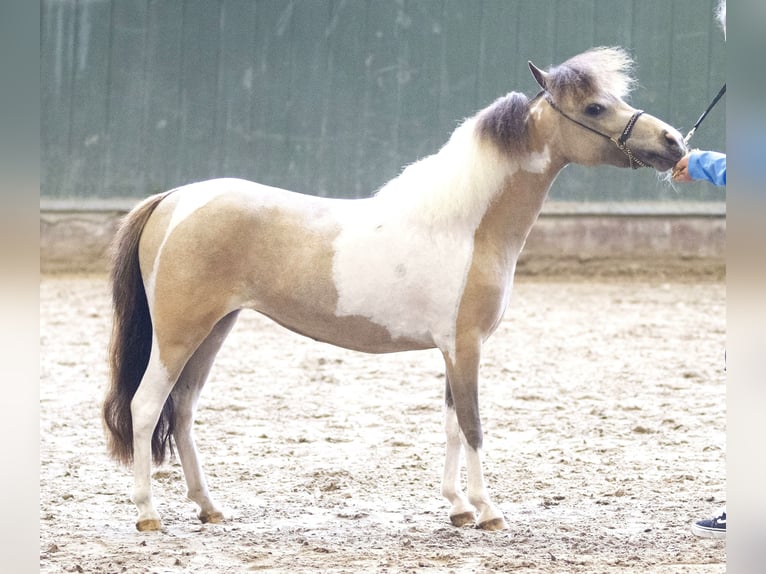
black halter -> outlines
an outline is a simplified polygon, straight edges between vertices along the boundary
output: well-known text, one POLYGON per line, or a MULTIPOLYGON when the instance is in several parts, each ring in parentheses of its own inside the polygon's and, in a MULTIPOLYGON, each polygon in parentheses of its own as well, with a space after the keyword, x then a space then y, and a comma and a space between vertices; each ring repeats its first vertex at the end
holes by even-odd
POLYGON ((639 117, 644 113, 643 110, 637 110, 628 121, 621 135, 617 138, 605 134, 587 125, 568 115, 556 105, 552 98, 548 92, 544 92, 544 97, 551 107, 567 119, 584 128, 598 135, 607 139, 617 146, 627 157, 629 161, 631 169, 636 169, 639 167, 649 167, 649 165, 634 156, 633 152, 626 144, 639 117))

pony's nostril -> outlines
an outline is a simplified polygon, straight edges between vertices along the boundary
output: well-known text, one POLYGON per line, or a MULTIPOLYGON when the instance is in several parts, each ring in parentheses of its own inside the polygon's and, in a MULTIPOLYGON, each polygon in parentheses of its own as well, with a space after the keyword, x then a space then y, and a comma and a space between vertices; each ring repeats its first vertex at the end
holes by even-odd
POLYGON ((677 145, 677 143, 676 139, 673 134, 672 134, 668 131, 666 129, 663 133, 663 135, 667 143, 671 145, 677 145))
POLYGON ((684 149, 685 147, 683 140, 680 135, 667 130, 662 133, 665 139, 670 148, 675 148, 684 149))

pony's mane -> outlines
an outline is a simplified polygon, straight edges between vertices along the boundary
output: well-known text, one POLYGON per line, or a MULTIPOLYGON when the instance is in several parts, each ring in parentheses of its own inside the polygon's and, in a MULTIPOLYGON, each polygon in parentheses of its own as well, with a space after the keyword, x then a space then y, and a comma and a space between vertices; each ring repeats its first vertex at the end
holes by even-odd
POLYGON ((582 99, 597 93, 608 93, 622 99, 626 98, 635 84, 635 80, 632 74, 633 68, 633 61, 625 50, 615 47, 597 47, 575 56, 561 64, 548 70, 547 87, 556 97, 570 97, 582 99))
POLYGON ((510 154, 517 153, 522 154, 528 152, 526 117, 530 107, 529 100, 524 94, 512 92, 498 99, 489 106, 477 114, 476 132, 479 137, 487 138, 504 151, 510 154))

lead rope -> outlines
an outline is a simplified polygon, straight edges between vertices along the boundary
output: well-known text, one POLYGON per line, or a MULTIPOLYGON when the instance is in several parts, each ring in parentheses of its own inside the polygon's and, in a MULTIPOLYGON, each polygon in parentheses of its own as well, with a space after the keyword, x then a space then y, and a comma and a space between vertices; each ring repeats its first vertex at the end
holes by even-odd
POLYGON ((726 92, 726 84, 724 84, 707 108, 698 119, 694 125, 684 138, 684 143, 688 146, 689 141, 696 131, 696 130, 705 118, 715 105, 726 92))

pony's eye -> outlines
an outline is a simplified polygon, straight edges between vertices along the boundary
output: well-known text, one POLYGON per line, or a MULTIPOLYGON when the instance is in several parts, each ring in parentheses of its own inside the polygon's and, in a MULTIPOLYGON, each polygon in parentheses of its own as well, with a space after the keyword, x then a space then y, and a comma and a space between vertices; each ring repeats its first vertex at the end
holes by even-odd
POLYGON ((593 117, 597 116, 601 114, 605 111, 605 108, 602 104, 592 103, 587 106, 585 110, 586 114, 593 117))

